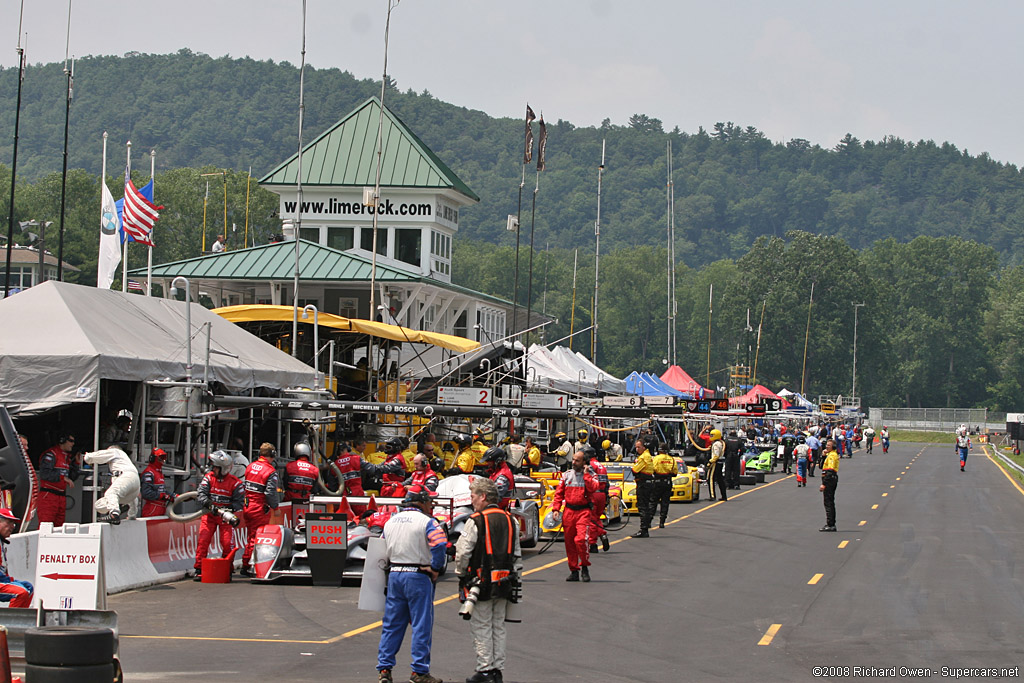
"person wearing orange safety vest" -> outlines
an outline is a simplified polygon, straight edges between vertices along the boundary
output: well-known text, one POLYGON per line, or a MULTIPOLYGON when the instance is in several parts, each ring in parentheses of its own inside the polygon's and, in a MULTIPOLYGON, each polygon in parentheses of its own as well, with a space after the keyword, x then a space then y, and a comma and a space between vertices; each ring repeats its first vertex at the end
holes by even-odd
POLYGON ((664 528, 667 520, 672 492, 672 480, 678 473, 678 467, 676 461, 666 452, 664 444, 660 444, 658 449, 658 453, 653 459, 654 480, 653 503, 652 508, 660 507, 659 528, 664 528))
POLYGON ((260 446, 258 459, 247 467, 244 477, 244 484, 246 504, 244 511, 244 519, 247 531, 247 542, 243 553, 241 575, 248 577, 255 576, 250 563, 255 545, 258 530, 269 522, 271 511, 279 506, 280 498, 278 488, 279 478, 274 463, 277 453, 276 449, 271 443, 264 443, 260 446))

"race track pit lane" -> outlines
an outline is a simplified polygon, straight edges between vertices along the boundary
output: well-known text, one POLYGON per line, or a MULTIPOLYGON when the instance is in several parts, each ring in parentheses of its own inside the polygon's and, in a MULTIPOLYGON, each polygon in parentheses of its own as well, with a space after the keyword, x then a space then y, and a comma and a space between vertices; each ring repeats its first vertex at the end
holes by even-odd
MULTIPOLYGON (((515 683, 566 681, 703 681, 714 678, 808 681, 826 651, 829 665, 992 667, 1017 665, 1024 657, 1019 637, 1019 592, 1014 567, 1024 566, 1024 534, 1017 521, 1024 516, 1024 494, 988 458, 975 458, 971 478, 951 477, 947 448, 896 443, 887 456, 879 453, 842 460, 836 499, 839 529, 850 544, 838 551, 836 536, 817 532, 824 519, 821 494, 813 487, 776 486, 780 476, 730 495, 729 502, 672 506, 667 529, 652 529, 650 539, 629 539, 639 524, 636 517, 612 536, 613 550, 592 555, 592 583, 565 583, 564 548, 559 540, 545 554, 525 550, 523 624, 510 624, 505 680, 515 683), (871 507, 904 468, 898 464, 921 452, 915 464, 865 527, 857 527, 858 513, 871 507), (758 645, 777 624, 769 645, 758 645), (824 576, 813 586, 806 583, 817 572, 824 576), (720 653, 727 642, 728 659, 706 653, 720 653)), ((120 653, 127 681, 207 680, 228 683, 260 681, 374 681, 380 614, 356 610, 358 587, 329 588, 295 585, 256 585, 242 580, 223 585, 183 582, 111 596, 107 604, 119 612, 120 653)), ((474 671, 469 625, 457 615, 456 579, 449 574, 437 584, 431 672, 447 681, 461 681, 474 671)), ((409 661, 408 633, 395 670, 395 680, 407 680, 409 661)))

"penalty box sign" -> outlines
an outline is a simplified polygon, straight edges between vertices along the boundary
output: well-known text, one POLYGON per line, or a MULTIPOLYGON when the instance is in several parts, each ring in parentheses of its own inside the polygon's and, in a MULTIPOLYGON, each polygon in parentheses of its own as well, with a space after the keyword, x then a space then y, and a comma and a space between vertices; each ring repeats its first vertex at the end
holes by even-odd
POLYGON ((438 387, 438 403, 446 405, 485 406, 490 406, 492 401, 492 388, 454 387, 438 387))
POLYGON ((37 549, 37 565, 35 581, 35 591, 44 608, 55 610, 92 610, 105 608, 105 582, 103 578, 101 547, 101 535, 96 524, 97 532, 75 533, 86 528, 69 523, 54 532, 51 524, 43 524, 40 530, 37 549), (103 599, 99 600, 99 594, 102 589, 103 599))

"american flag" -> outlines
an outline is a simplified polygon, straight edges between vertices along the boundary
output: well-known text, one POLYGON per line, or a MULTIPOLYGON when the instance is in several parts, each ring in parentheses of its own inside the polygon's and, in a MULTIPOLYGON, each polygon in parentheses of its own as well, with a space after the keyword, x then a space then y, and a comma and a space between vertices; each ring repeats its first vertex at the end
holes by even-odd
POLYGON ((158 210, 165 208, 161 206, 156 206, 142 195, 133 184, 130 177, 130 167, 126 167, 125 178, 125 185, 122 229, 137 242, 150 246, 154 246, 151 237, 152 230, 159 217, 158 210))
POLYGON ((144 292, 145 288, 143 284, 137 281, 129 279, 127 283, 127 289, 137 291, 144 292))

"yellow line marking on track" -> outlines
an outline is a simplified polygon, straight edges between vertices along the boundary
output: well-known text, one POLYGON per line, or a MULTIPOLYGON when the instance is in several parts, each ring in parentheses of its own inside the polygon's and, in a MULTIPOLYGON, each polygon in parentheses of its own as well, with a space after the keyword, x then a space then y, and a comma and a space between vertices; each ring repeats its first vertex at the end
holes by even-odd
POLYGON ((813 585, 817 584, 824 575, 821 573, 817 573, 808 581, 808 585, 813 585))
POLYGON ((895 487, 895 485, 891 485, 890 488, 890 489, 894 489, 895 487))
MULTIPOLYGON (((382 620, 377 621, 324 640, 305 640, 261 638, 199 637, 197 636, 135 635, 119 634, 120 638, 206 641, 293 644, 333 644, 375 629, 382 626, 382 620)), ((720 505, 725 501, 720 501, 667 522, 665 526, 682 521, 720 505)), ((567 560, 563 558, 526 571, 523 575, 526 576, 561 565, 566 564, 567 560)), ((736 498, 761 490, 785 480, 791 479, 796 475, 790 475, 732 496, 736 498)), ((436 606, 458 599, 458 592, 436 600, 432 603, 436 606)), ((611 542, 612 545, 632 540, 629 535, 611 542)), ((652 532, 658 531, 652 528, 652 532)))
POLYGON ((1006 470, 989 452, 987 446, 983 445, 981 447, 983 452, 990 461, 997 466, 1000 471, 1021 494, 1024 494, 1024 490, 1015 478, 1009 474, 1006 470))
POLYGON ((848 545, 849 541, 845 540, 838 544, 838 549, 843 549, 848 545))
POLYGON ((896 480, 899 481, 901 480, 901 477, 897 477, 896 480))
POLYGON ((874 504, 871 509, 873 510, 878 509, 879 505, 878 504, 874 504))
POLYGON ((765 646, 770 645, 773 639, 781 627, 781 624, 772 624, 762 637, 758 643, 759 646, 765 646))
POLYGON ((887 497, 889 493, 885 492, 883 494, 882 492, 882 497, 887 497))
POLYGON ((859 522, 858 526, 862 526, 866 525, 867 521, 865 520, 863 520, 859 522))

